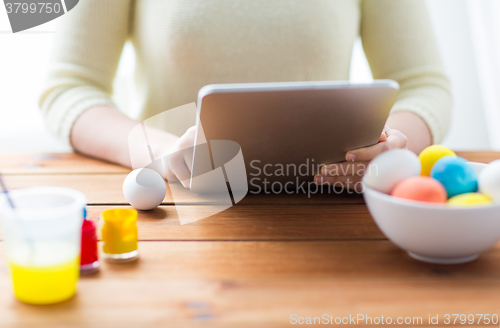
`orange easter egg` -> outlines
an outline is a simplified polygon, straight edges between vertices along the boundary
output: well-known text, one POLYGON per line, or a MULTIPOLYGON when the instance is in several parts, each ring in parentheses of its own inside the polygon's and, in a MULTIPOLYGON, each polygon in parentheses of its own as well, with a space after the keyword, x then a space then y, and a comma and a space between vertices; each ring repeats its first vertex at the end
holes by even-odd
POLYGON ((443 185, 435 179, 425 176, 416 176, 403 180, 395 186, 391 194, 392 196, 402 198, 419 201, 426 202, 443 203, 447 202, 447 193, 443 185))

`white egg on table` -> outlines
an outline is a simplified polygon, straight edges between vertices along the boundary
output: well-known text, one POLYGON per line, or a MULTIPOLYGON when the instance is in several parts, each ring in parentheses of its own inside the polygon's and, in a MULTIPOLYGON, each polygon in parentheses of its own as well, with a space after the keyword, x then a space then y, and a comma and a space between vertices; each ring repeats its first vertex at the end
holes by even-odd
POLYGON ((496 160, 491 162, 487 167, 483 169, 479 175, 478 182, 479 191, 483 194, 487 196, 491 199, 496 202, 500 202, 500 160, 496 160))
POLYGON ((164 198, 166 193, 166 186, 164 178, 160 174, 153 170, 148 168, 141 168, 135 170, 128 174, 123 183, 123 192, 126 199, 134 208, 141 210, 150 210, 155 208, 160 205, 164 198))
POLYGON ((420 175, 421 171, 421 164, 416 154, 406 149, 395 149, 383 153, 375 157, 368 166, 365 171, 365 175, 363 180, 368 186, 381 192, 389 194, 395 186, 398 183, 408 178, 420 175))

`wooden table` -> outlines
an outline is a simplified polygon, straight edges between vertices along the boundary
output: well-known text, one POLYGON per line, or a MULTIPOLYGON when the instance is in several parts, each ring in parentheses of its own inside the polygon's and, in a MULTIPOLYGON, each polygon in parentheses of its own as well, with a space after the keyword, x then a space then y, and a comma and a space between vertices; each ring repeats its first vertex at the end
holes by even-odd
MULTIPOLYGON (((99 274, 81 277, 77 296, 61 304, 46 306, 33 306, 17 302, 12 295, 8 271, 0 241, 0 327, 218 327, 290 327, 296 318, 319 317, 325 314, 341 318, 359 315, 375 318, 422 317, 422 323, 414 322, 413 326, 428 326, 428 317, 439 315, 439 322, 444 323, 444 314, 500 314, 500 243, 472 263, 450 266, 421 263, 412 259, 386 239, 371 219, 360 195, 319 195, 309 198, 305 195, 248 195, 240 204, 209 218, 186 225, 180 225, 172 200, 168 193, 164 204, 151 212, 140 212, 138 224, 140 260, 129 264, 110 264, 103 262, 99 274)), ((70 187, 84 192, 88 196, 90 217, 98 216, 105 209, 129 206, 122 194, 122 184, 128 169, 71 154, 26 154, 22 155, 0 155, 0 170, 10 188, 47 185, 70 187)), ((500 152, 462 152, 461 156, 474 161, 487 162, 500 157, 500 152)), ((179 205, 202 212, 206 205, 179 205)))

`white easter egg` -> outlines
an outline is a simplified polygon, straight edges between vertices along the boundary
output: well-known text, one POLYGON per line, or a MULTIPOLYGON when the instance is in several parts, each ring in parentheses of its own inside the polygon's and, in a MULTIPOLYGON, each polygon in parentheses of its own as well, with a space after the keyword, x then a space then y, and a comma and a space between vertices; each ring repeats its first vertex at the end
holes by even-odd
POLYGON ((411 177, 420 175, 421 171, 421 164, 416 154, 408 150, 402 149, 395 149, 383 153, 374 158, 367 167, 365 172, 364 183, 370 187, 379 191, 389 194, 397 183, 403 180, 411 177))
POLYGON ((126 199, 134 208, 141 210, 150 210, 156 208, 164 199, 166 192, 166 186, 164 178, 160 174, 153 170, 148 168, 140 168, 142 169, 137 169, 128 174, 123 183, 123 192, 126 199))
POLYGON ((478 182, 479 191, 483 194, 487 196, 494 201, 500 201, 500 160, 496 160, 492 162, 485 168, 482 171, 479 175, 478 182))

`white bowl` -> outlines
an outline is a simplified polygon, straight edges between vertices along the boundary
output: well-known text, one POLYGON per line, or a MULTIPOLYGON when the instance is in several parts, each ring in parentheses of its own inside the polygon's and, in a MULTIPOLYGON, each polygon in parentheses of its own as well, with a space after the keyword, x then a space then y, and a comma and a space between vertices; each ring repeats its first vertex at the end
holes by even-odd
MULTIPOLYGON (((500 202, 489 206, 462 208, 452 208, 445 204, 433 204, 397 198, 377 191, 365 185, 364 198, 368 208, 377 225, 389 240, 404 250, 412 257, 420 261, 443 264, 455 264, 468 262, 477 258, 479 254, 493 246, 500 238, 500 202)), ((478 174, 488 165, 480 163, 471 163, 478 174)))

